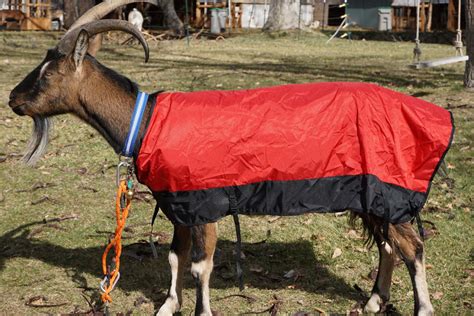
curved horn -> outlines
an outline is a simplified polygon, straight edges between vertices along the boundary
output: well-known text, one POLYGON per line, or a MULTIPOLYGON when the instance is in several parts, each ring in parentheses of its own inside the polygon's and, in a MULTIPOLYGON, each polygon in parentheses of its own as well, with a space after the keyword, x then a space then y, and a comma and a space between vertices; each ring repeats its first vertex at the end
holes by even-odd
POLYGON ((68 32, 74 29, 91 22, 102 19, 105 16, 112 11, 121 6, 128 4, 140 2, 150 3, 158 6, 158 0, 104 0, 103 2, 93 7, 86 12, 73 23, 68 32))
POLYGON ((149 58, 149 48, 147 43, 143 35, 137 28, 127 21, 121 20, 110 19, 106 20, 102 20, 90 22, 72 30, 68 31, 64 36, 60 42, 57 47, 60 52, 66 55, 70 54, 74 48, 78 35, 81 30, 86 30, 91 38, 94 35, 108 31, 117 30, 126 32, 132 35, 137 38, 143 47, 145 52, 145 62, 147 62, 149 58))

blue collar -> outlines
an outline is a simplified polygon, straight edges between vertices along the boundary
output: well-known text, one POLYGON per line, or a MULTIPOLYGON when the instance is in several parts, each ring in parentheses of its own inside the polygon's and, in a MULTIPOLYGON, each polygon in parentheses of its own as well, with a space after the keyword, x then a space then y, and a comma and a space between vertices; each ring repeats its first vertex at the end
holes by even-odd
POLYGON ((134 111, 131 118, 129 130, 128 134, 126 138, 122 152, 122 155, 126 157, 132 157, 135 146, 136 139, 138 134, 143 116, 144 111, 146 107, 149 95, 146 93, 139 91, 136 101, 134 111))

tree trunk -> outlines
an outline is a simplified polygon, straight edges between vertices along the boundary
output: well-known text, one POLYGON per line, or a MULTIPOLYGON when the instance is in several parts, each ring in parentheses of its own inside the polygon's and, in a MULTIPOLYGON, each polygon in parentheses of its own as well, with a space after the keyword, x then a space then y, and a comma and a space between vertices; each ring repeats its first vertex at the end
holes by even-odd
POLYGON ((474 7, 472 1, 474 0, 466 0, 465 8, 466 24, 466 31, 465 33, 466 37, 467 55, 469 56, 469 60, 466 63, 464 78, 464 85, 466 88, 473 89, 474 87, 474 7))
POLYGON ((295 29, 300 27, 300 0, 272 0, 270 3, 270 8, 267 21, 266 22, 263 29, 266 31, 271 31, 282 30, 295 29))
MULTIPOLYGON (((172 0, 158 0, 158 3, 162 10, 164 15, 164 21, 166 26, 176 35, 182 35, 184 32, 184 28, 183 23, 179 18, 176 12, 174 5, 174 1, 172 0)), ((184 0, 187 1, 189 0, 184 0)))
POLYGON ((68 1, 64 1, 64 28, 68 28, 84 13, 95 5, 95 0, 70 0, 68 1))

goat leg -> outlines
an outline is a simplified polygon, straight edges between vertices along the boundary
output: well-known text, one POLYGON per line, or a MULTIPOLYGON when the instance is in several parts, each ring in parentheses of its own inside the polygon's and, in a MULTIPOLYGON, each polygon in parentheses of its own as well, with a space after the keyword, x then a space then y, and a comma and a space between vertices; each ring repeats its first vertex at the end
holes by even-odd
POLYGON ((210 224, 195 226, 192 229, 192 261, 191 272, 196 284, 196 300, 195 315, 204 315, 208 316, 212 315, 210 304, 209 283, 210 277, 213 267, 213 257, 217 240, 217 224, 215 223, 210 224))
POLYGON ((171 245, 168 259, 171 267, 171 283, 165 303, 161 307, 157 314, 159 316, 164 316, 171 315, 179 311, 182 305, 182 296, 183 280, 185 265, 188 260, 191 246, 191 228, 183 226, 174 225, 174 230, 173 239, 171 245))

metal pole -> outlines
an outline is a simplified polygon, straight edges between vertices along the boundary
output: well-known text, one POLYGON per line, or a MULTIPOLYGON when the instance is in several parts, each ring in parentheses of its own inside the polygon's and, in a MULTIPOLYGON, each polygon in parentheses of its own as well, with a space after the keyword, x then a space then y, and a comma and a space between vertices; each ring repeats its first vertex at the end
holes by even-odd
POLYGON ((190 45, 189 36, 189 23, 188 6, 188 0, 185 0, 185 31, 186 35, 187 45, 188 46, 190 45))
POLYGON ((322 31, 324 31, 325 24, 326 8, 326 0, 324 0, 323 3, 323 11, 322 26, 322 31))
POLYGON ((231 7, 231 0, 229 0, 227 1, 228 9, 228 20, 229 32, 230 34, 230 29, 232 29, 232 24, 231 7))
POLYGON ((420 0, 417 0, 417 6, 416 11, 417 9, 416 16, 416 20, 417 18, 416 25, 416 42, 419 43, 419 35, 420 21, 419 23, 420 17, 420 0))
POLYGON ((298 20, 298 38, 299 38, 301 31, 301 0, 299 0, 299 5, 298 20))

